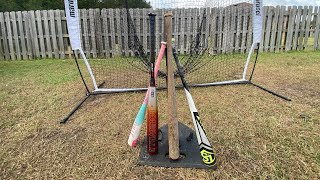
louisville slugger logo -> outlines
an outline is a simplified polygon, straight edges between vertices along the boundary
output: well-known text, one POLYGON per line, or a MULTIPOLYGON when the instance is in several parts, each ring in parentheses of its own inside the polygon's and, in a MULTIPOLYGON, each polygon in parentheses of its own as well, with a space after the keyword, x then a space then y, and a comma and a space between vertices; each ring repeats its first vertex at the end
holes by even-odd
POLYGON ((216 165, 215 164, 215 159, 216 161, 213 151, 208 149, 202 148, 200 151, 201 156, 203 161, 205 165, 210 166, 216 165))
MULTIPOLYGON (((214 153, 211 147, 204 143, 202 143, 198 146, 200 146, 200 153, 204 164, 208 166, 214 166, 215 164, 215 158, 214 153)), ((197 122, 205 134, 205 131, 202 125, 200 117, 198 113, 199 112, 193 112, 196 122, 197 122)))
POLYGON ((74 0, 68 0, 69 5, 70 17, 73 17, 73 19, 76 15, 75 8, 75 4, 74 0))

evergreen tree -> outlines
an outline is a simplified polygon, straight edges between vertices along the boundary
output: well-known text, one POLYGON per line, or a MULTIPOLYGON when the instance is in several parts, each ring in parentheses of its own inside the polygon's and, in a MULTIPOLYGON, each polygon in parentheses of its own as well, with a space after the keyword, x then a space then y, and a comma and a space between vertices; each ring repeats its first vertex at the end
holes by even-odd
MULTIPOLYGON (((64 1, 62 0, 0 0, 0 12, 11 11, 37 10, 62 9, 64 9, 64 1)), ((125 8, 126 6, 125 0, 78 0, 79 8, 87 8, 85 9, 94 8, 125 8)), ((146 2, 146 0, 127 0, 128 1, 128 7, 131 8, 151 8, 150 3, 146 2)))

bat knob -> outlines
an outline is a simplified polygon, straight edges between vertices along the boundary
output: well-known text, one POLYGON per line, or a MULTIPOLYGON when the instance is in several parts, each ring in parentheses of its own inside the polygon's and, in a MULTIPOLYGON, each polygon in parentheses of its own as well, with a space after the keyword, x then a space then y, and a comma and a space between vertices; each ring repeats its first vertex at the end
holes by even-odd
POLYGON ((137 143, 138 145, 138 140, 134 140, 131 145, 132 147, 136 147, 137 143))

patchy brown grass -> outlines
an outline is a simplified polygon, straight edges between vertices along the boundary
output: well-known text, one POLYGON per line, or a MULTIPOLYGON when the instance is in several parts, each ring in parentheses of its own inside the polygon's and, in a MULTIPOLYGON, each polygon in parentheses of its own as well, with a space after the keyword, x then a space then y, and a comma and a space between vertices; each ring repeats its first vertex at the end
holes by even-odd
MULTIPOLYGON (((127 144, 127 138, 137 111, 144 97, 144 93, 128 93, 96 96, 90 99, 85 104, 65 125, 61 125, 57 122, 62 119, 85 93, 79 78, 73 61, 54 60, 34 61, 0 62, 0 175, 1 179, 111 179, 231 179, 235 178, 244 179, 260 178, 265 179, 275 178, 286 179, 320 179, 320 173, 320 59, 320 52, 292 52, 276 54, 262 54, 255 74, 254 81, 269 88, 292 98, 292 102, 287 102, 262 91, 252 86, 246 85, 198 88, 192 88, 192 94, 200 113, 209 138, 217 151, 218 165, 218 171, 193 169, 148 167, 137 165, 139 153, 139 148, 131 149, 127 144)), ((192 128, 192 122, 183 90, 177 90, 178 115, 181 121, 192 128)), ((166 92, 160 91, 159 98, 160 126, 166 123, 166 92)), ((140 134, 145 135, 145 126, 140 134)))

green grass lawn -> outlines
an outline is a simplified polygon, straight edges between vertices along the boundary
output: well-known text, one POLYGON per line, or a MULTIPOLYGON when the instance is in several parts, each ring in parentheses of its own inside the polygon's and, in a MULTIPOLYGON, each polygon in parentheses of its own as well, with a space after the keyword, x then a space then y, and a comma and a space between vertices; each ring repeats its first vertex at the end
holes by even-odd
MULTIPOLYGON (((216 171, 196 169, 146 167, 137 165, 140 147, 131 149, 127 144, 128 135, 138 109, 144 99, 144 93, 132 93, 112 94, 96 96, 88 100, 80 110, 64 126, 58 123, 73 107, 85 93, 74 62, 69 60, 0 61, 0 179, 211 179, 215 178, 220 179, 320 179, 320 52, 294 52, 274 54, 268 53, 261 54, 253 81, 291 98, 291 102, 285 101, 249 85, 192 88, 191 92, 200 114, 209 139, 217 152, 218 167, 216 171)), ((185 96, 183 90, 176 90, 176 96, 179 120, 188 126, 193 127, 185 96)), ((167 100, 165 91, 160 91, 158 95, 159 117, 159 127, 167 123, 166 104, 167 100)), ((144 125, 141 134, 146 135, 146 129, 144 125)), ((82 62, 80 68, 85 68, 82 62)))

